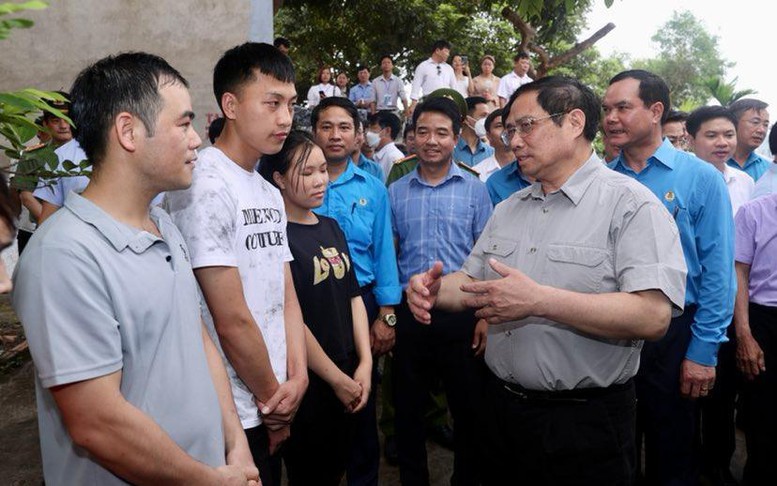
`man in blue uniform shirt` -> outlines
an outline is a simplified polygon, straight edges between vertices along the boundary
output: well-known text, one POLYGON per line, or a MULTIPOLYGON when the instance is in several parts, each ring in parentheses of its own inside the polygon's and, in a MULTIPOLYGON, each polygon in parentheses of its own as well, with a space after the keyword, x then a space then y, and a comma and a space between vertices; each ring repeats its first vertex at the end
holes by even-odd
POLYGON ((697 454, 693 442, 697 408, 693 399, 707 395, 714 384, 718 350, 732 317, 736 284, 733 266, 733 222, 730 201, 725 183, 719 172, 691 154, 676 150, 668 140, 662 140, 661 122, 666 117, 670 104, 668 87, 660 77, 643 70, 624 71, 612 78, 603 100, 604 130, 614 145, 621 148, 620 155, 609 164, 612 169, 635 178, 653 191, 674 217, 678 227, 688 271, 684 314, 673 319, 665 336, 658 341, 644 344, 637 379, 638 415, 638 444, 640 430, 645 434, 646 478, 649 484, 695 484, 697 480, 697 454))

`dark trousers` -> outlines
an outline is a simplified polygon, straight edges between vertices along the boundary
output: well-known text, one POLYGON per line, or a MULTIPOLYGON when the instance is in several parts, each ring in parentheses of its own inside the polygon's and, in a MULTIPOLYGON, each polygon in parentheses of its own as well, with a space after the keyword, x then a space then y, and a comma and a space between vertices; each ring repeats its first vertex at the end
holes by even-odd
POLYGON ((651 485, 690 485, 698 483, 698 444, 695 439, 698 408, 696 401, 684 398, 680 394, 680 371, 691 337, 691 327, 696 307, 687 307, 682 316, 673 319, 665 336, 656 342, 645 342, 642 350, 640 367, 635 381, 638 402, 637 413, 637 448, 641 445, 642 435, 645 442, 645 481, 651 485))
POLYGON ((490 486, 519 485, 557 486, 574 485, 632 485, 636 478, 635 417, 636 409, 634 384, 630 380, 627 384, 581 391, 538 393, 524 392, 489 373, 485 402, 482 416, 486 447, 483 464, 485 472, 484 484, 490 486))
POLYGON ((282 467, 281 454, 277 452, 271 456, 269 452, 269 440, 265 424, 245 430, 248 444, 255 464, 259 471, 261 481, 263 486, 281 486, 282 467))
POLYGON ((21 255, 23 251, 33 234, 34 233, 19 229, 17 233, 18 254, 21 255))
POLYGON ((777 307, 768 307, 753 303, 749 304, 749 320, 752 334, 764 353, 766 371, 762 371, 753 381, 744 380, 742 394, 742 409, 745 419, 744 426, 747 448, 747 460, 744 471, 744 480, 746 485, 773 485, 777 479, 777 369, 777 307))
POLYGON ((404 300, 397 310, 397 336, 394 351, 394 385, 396 436, 401 481, 404 486, 429 485, 426 447, 425 416, 430 388, 438 377, 442 379, 454 425, 454 463, 451 485, 470 485, 479 484, 477 418, 482 390, 483 361, 475 357, 471 345, 476 320, 472 312, 452 313, 432 311, 432 325, 424 325, 414 320, 404 300))
MULTIPOLYGON (((380 453, 377 424, 376 393, 379 385, 378 366, 378 359, 373 359, 372 387, 367 404, 361 411, 354 415, 354 434, 350 450, 347 466, 347 486, 355 486, 378 485, 380 453)), ((362 296, 366 309, 370 327, 378 316, 379 307, 371 290, 371 286, 363 288, 362 296)))
POLYGON ((713 476, 719 471, 730 470, 730 463, 736 447, 735 426, 735 408, 737 395, 741 385, 741 378, 736 365, 736 333, 732 322, 727 331, 729 341, 721 345, 718 355, 718 360, 715 383, 708 397, 700 399, 700 408, 701 458, 703 471, 713 476))
MULTIPOLYGON (((353 415, 346 412, 344 406, 336 396, 333 389, 323 380, 311 372, 309 376, 309 385, 291 427, 291 434, 283 449, 283 456, 290 486, 301 485, 338 486, 345 472, 353 435, 353 415)), ((353 358, 344 363, 337 363, 339 368, 351 377, 355 368, 357 357, 353 358)))

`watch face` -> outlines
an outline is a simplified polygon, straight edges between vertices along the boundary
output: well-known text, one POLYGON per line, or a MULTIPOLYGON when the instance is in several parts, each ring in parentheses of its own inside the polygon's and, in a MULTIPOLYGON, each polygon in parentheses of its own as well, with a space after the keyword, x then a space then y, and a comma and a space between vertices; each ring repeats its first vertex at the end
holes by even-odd
POLYGON ((384 322, 388 325, 388 326, 393 327, 396 325, 397 319, 395 314, 388 314, 383 317, 384 322))

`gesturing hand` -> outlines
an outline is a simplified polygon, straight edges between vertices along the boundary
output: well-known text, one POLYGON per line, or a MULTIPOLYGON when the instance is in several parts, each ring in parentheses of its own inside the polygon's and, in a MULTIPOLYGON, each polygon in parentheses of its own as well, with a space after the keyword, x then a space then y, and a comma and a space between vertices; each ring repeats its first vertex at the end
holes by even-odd
POLYGON ((518 320, 535 314, 535 308, 543 287, 517 269, 508 266, 492 258, 488 260, 492 269, 500 275, 500 279, 467 283, 461 286, 461 290, 472 295, 464 300, 464 304, 477 310, 475 314, 479 319, 484 319, 490 324, 498 324, 518 320))
POLYGON ((441 262, 437 261, 430 269, 423 273, 415 275, 410 278, 406 291, 408 307, 416 320, 421 323, 426 324, 431 324, 431 315, 429 311, 434 307, 440 289, 443 266, 441 262))

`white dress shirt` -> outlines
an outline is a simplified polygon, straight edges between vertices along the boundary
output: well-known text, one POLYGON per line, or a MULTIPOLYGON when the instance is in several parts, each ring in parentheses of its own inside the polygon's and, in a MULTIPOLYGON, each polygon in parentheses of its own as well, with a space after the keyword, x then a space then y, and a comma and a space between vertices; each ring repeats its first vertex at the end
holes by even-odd
POLYGON ((456 81, 453 69, 450 65, 444 62, 438 64, 429 58, 418 65, 415 71, 410 96, 412 100, 417 100, 440 88, 449 88, 456 89, 456 81))
POLYGON ((733 213, 735 215, 741 205, 750 200, 754 189, 755 183, 753 179, 745 172, 726 165, 723 175, 725 180, 730 197, 733 213))
POLYGON ((513 70, 510 73, 502 77, 500 81, 497 93, 498 97, 507 100, 509 100, 513 93, 521 86, 529 83, 533 81, 526 73, 520 78, 513 70))

